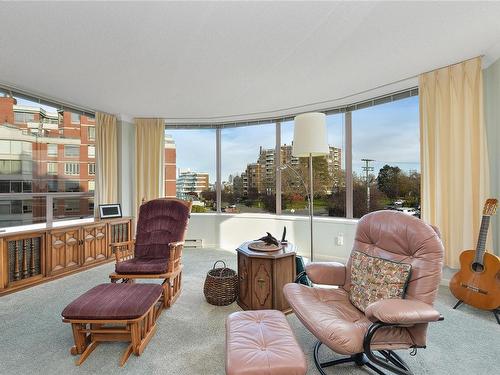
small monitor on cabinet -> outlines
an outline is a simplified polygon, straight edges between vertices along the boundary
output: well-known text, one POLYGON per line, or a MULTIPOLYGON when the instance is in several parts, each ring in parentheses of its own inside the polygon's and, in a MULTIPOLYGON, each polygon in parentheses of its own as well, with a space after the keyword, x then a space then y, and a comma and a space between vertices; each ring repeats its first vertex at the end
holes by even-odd
POLYGON ((99 209, 100 219, 116 218, 120 218, 122 217, 122 213, 120 204, 102 204, 104 205, 99 205, 99 209))

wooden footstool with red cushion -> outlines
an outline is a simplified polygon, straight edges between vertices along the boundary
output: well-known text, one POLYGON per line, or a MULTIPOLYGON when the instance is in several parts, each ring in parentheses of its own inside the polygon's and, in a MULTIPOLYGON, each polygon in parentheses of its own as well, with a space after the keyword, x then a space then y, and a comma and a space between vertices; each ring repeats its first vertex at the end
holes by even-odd
POLYGON ((81 354, 76 364, 80 366, 100 342, 111 341, 120 341, 131 342, 121 357, 120 366, 124 365, 132 352, 138 356, 143 352, 156 330, 156 320, 162 309, 162 305, 159 301, 163 290, 161 285, 153 284, 101 284, 91 289, 69 304, 62 312, 63 322, 71 323, 75 344, 70 351, 72 355, 81 354))

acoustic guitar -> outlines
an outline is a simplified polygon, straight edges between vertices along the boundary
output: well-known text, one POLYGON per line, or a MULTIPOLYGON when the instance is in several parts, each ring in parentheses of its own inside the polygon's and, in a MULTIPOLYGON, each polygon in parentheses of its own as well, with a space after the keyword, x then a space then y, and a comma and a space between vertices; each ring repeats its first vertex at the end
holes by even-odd
POLYGON ((488 310, 493 310, 498 321, 497 310, 500 305, 500 258, 492 254, 485 252, 485 245, 491 216, 495 215, 498 204, 498 199, 487 199, 484 206, 482 220, 476 250, 466 250, 461 253, 460 258, 460 269, 452 278, 449 285, 452 294, 459 300, 454 309, 464 302, 479 309, 488 310))

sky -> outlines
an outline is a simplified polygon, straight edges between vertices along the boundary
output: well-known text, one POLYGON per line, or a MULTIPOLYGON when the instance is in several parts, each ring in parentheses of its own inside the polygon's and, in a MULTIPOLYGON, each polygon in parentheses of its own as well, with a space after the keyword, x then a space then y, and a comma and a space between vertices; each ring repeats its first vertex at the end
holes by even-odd
MULTIPOLYGON (((374 175, 386 164, 399 166, 404 171, 415 170, 419 171, 419 121, 418 96, 417 96, 360 110, 354 111, 352 116, 353 142, 353 171, 358 174, 362 173, 362 159, 374 159, 371 165, 375 168, 374 175)), ((222 153, 222 180, 227 181, 230 174, 234 175, 242 173, 246 169, 246 165, 257 161, 260 147, 275 148, 275 127, 273 122, 269 124, 235 128, 223 129, 221 149, 222 153)), ((215 129, 197 130, 184 130, 170 129, 165 132, 172 135, 175 141, 177 150, 177 167, 183 170, 189 169, 193 171, 209 173, 210 183, 214 183, 216 174, 215 155, 215 129)), ((344 151, 344 115, 337 114, 327 116, 328 143, 332 146, 339 147, 344 151)), ((293 137, 293 120, 282 124, 281 140, 283 144, 291 144, 293 137)), ((345 158, 343 153, 342 164, 345 168, 345 158)))
MULTIPOLYGON (((419 121, 418 96, 354 111, 352 115, 353 161, 353 171, 358 174, 362 173, 362 159, 373 159, 374 175, 386 164, 399 166, 404 171, 415 170, 419 171, 419 121)), ((222 153, 222 180, 227 181, 229 176, 240 174, 245 171, 247 164, 256 162, 259 155, 259 148, 275 148, 275 123, 261 125, 223 129, 221 149, 222 153)), ((167 125, 166 133, 172 135, 176 144, 177 154, 177 169, 201 172, 208 172, 210 183, 214 183, 216 175, 215 129, 186 130, 178 129, 170 129, 167 125)), ((331 146, 340 147, 344 152, 344 114, 327 115, 328 142, 331 146)), ((293 121, 282 123, 281 130, 282 144, 291 144, 293 139, 293 121)), ((39 104, 18 98, 19 105, 37 105, 39 104)), ((55 112, 56 108, 40 105, 48 111, 55 112)), ((345 167, 345 155, 342 151, 342 166, 345 167)))

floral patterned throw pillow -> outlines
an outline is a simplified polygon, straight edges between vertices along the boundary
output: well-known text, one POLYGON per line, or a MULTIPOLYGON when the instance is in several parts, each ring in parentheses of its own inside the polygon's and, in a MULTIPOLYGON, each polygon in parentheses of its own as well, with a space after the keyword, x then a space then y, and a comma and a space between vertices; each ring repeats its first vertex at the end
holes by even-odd
POLYGON ((382 299, 399 298, 404 298, 411 271, 411 265, 387 260, 381 258, 370 256, 358 251, 353 251, 351 257, 352 261, 351 266, 351 286, 349 296, 351 303, 359 309, 364 312, 367 306, 372 303, 382 299))

